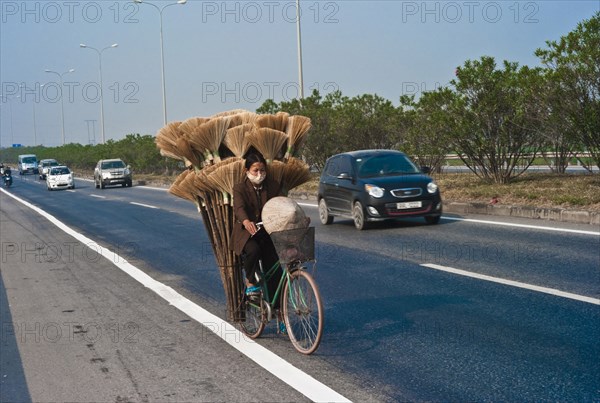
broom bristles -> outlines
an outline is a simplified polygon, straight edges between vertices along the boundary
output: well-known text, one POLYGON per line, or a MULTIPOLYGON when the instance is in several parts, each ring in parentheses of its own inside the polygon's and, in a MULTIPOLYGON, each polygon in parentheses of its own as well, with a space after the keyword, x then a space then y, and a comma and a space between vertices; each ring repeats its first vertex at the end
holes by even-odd
POLYGON ((269 114, 257 115, 254 122, 255 126, 259 128, 269 128, 285 132, 288 123, 289 113, 285 112, 278 112, 275 114, 269 114))
POLYGON ((178 159, 182 159, 176 144, 178 139, 183 136, 183 132, 179 128, 181 122, 171 122, 159 130, 156 136, 155 141, 157 146, 163 155, 168 156, 172 158, 178 159))
POLYGON ((289 118, 286 133, 288 136, 288 145, 286 153, 286 159, 292 156, 301 146, 305 140, 310 129, 312 127, 310 118, 304 116, 298 115, 294 115, 289 118))
MULTIPOLYGON (((219 147, 225 135, 230 120, 226 117, 217 117, 202 124, 191 127, 189 131, 187 125, 183 127, 183 129, 193 149, 202 155, 211 154, 206 156, 210 159, 210 155, 214 156, 215 162, 220 162, 219 152, 218 154, 219 147)), ((187 121, 186 121, 181 125, 183 126, 187 121)))
POLYGON ((283 179, 284 169, 284 165, 285 165, 282 161, 274 160, 269 164, 268 169, 268 175, 273 179, 279 183, 281 184, 283 179))
POLYGON ((224 164, 213 170, 211 174, 207 175, 207 179, 212 185, 216 189, 223 192, 225 205, 229 203, 228 195, 232 195, 234 186, 242 181, 244 176, 244 163, 242 159, 234 161, 233 163, 224 164))
POLYGON ((248 140, 251 145, 260 152, 267 162, 268 164, 275 159, 280 153, 287 140, 287 136, 284 132, 270 128, 256 128, 247 135, 248 140))
POLYGON ((283 184, 285 189, 288 191, 304 183, 305 183, 311 179, 310 169, 308 165, 304 162, 296 158, 290 158, 286 164, 284 164, 283 184))
POLYGON ((225 117, 229 116, 234 115, 245 113, 252 113, 247 110, 243 109, 232 109, 234 110, 225 111, 217 113, 211 116, 211 118, 225 117))
POLYGON ((228 129, 224 139, 224 143, 229 150, 233 152, 236 157, 243 157, 249 149, 250 145, 245 135, 250 132, 253 126, 250 124, 243 124, 238 126, 228 129))
POLYGON ((182 137, 177 140, 176 146, 179 151, 180 155, 186 159, 191 162, 194 167, 201 167, 201 160, 194 151, 188 141, 185 137, 182 137))

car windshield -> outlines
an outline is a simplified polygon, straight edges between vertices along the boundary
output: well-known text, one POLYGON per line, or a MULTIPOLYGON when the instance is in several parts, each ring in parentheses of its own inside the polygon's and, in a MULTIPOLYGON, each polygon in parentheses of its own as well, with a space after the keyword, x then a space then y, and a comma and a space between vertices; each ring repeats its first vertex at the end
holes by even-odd
POLYGON ((53 168, 51 171, 51 175, 63 175, 71 173, 67 167, 59 167, 57 168, 53 168))
POLYGON ((36 158, 34 157, 26 157, 22 159, 22 162, 25 163, 34 163, 36 162, 36 158))
POLYGON ((119 160, 120 161, 107 161, 102 163, 101 168, 104 169, 121 168, 125 168, 125 166, 124 162, 119 160))
POLYGON ((57 161, 47 161, 43 162, 43 164, 44 167, 49 166, 57 166, 59 165, 57 161))
POLYGON ((355 160, 356 172, 358 172, 358 176, 364 178, 382 176, 390 176, 406 174, 413 174, 420 173, 420 171, 406 156, 399 154, 389 154, 385 155, 379 155, 369 156, 362 158, 358 158, 355 160))

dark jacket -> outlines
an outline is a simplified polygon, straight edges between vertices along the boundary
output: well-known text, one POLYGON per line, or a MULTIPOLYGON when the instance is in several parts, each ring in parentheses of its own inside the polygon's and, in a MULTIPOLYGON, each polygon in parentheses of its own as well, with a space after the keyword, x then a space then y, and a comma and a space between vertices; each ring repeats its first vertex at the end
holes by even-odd
MULTIPOLYGON (((241 254, 246 243, 250 237, 250 233, 245 229, 242 223, 246 218, 255 223, 260 221, 261 211, 259 210, 258 201, 255 190, 254 185, 246 178, 243 182, 236 184, 233 189, 233 198, 234 220, 232 234, 232 241, 231 246, 233 250, 237 255, 241 254)), ((281 184, 274 180, 270 180, 268 176, 263 183, 260 192, 262 207, 269 200, 274 197, 281 196, 282 192, 281 184)))

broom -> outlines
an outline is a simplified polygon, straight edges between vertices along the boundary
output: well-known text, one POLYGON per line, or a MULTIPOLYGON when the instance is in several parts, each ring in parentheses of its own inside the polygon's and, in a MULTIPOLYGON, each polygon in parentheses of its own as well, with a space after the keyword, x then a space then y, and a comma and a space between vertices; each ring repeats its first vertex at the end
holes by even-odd
POLYGON ((248 123, 246 124, 242 124, 228 129, 224 139, 224 143, 227 148, 237 157, 243 157, 249 149, 250 145, 245 135, 252 130, 253 125, 248 123))
POLYGON ((275 160, 269 164, 268 169, 268 175, 273 179, 279 183, 281 184, 283 179, 284 169, 284 165, 286 164, 281 161, 275 160))
POLYGON ((267 114, 257 115, 254 122, 255 126, 259 128, 270 128, 284 132, 285 132, 288 123, 289 113, 285 112, 278 112, 275 114, 267 114))
POLYGON ((183 133, 183 136, 187 139, 190 146, 195 154, 201 156, 204 161, 212 160, 212 156, 208 155, 205 148, 197 147, 194 141, 192 141, 201 135, 203 125, 209 121, 209 118, 197 117, 192 117, 182 122, 179 128, 183 133))
POLYGON ((196 202, 196 198, 194 189, 191 189, 192 191, 181 184, 185 179, 191 172, 190 170, 186 170, 179 174, 169 189, 168 192, 178 197, 191 201, 196 202))
POLYGON ((296 158, 290 158, 286 164, 284 164, 284 170, 282 184, 285 194, 286 194, 292 189, 310 180, 311 176, 309 166, 304 162, 296 158))
POLYGON ((285 161, 289 158, 300 148, 304 141, 311 127, 311 122, 310 118, 304 116, 298 115, 293 116, 289 117, 286 132, 288 136, 288 145, 286 153, 284 157, 285 161))
POLYGON ((266 128, 254 128, 247 136, 248 142, 257 150, 262 154, 268 164, 281 154, 280 153, 287 140, 287 135, 283 132, 275 129, 264 127, 266 128))
POLYGON ((252 113, 247 110, 243 109, 232 109, 234 110, 225 111, 217 113, 211 116, 211 118, 226 117, 239 114, 246 113, 252 113))
POLYGON ((156 136, 155 142, 158 148, 160 149, 161 155, 179 160, 183 159, 179 152, 177 145, 177 139, 182 137, 183 133, 179 129, 181 122, 171 122, 159 130, 156 136))
POLYGON ((191 134, 187 136, 193 148, 201 152, 206 152, 208 157, 213 157, 215 163, 221 161, 219 154, 219 148, 224 137, 229 123, 229 118, 225 117, 217 117, 197 127, 191 134))
POLYGON ((229 118, 230 119, 229 126, 228 128, 232 128, 241 125, 250 123, 251 124, 253 123, 257 115, 255 113, 249 112, 244 112, 233 115, 230 115, 229 118))

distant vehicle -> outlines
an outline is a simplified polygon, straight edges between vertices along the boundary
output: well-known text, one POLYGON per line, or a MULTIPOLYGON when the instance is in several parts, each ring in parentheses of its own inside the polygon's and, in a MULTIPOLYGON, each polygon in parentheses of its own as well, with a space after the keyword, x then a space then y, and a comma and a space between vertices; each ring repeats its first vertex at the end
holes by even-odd
POLYGON ((46 180, 47 188, 50 191, 56 189, 74 189, 75 187, 73 176, 73 174, 68 167, 64 166, 52 166, 49 170, 46 176, 46 180))
POLYGON ((36 155, 32 154, 24 154, 18 156, 18 170, 20 175, 27 174, 39 174, 38 165, 38 160, 36 155))
POLYGON ((11 186, 13 182, 11 168, 2 164, 1 163, 0 170, 0 175, 2 176, 2 180, 5 187, 7 187, 7 188, 11 186))
POLYGON ((98 161, 94 171, 94 179, 95 187, 104 189, 106 186, 119 185, 126 187, 132 187, 132 176, 131 167, 127 165, 120 159, 106 159, 98 161))
POLYGON ((43 159, 38 162, 39 179, 41 180, 45 180, 47 174, 50 168, 54 166, 59 166, 60 164, 54 159, 43 159))
POLYGON ((352 218, 355 226, 359 230, 366 228, 369 221, 377 221, 407 217, 424 217, 427 223, 434 224, 439 222, 442 212, 442 201, 438 186, 426 173, 428 169, 419 169, 404 153, 394 150, 361 150, 334 155, 328 159, 320 179, 318 194, 318 203, 319 217, 322 224, 327 225, 333 222, 334 216, 352 218))

